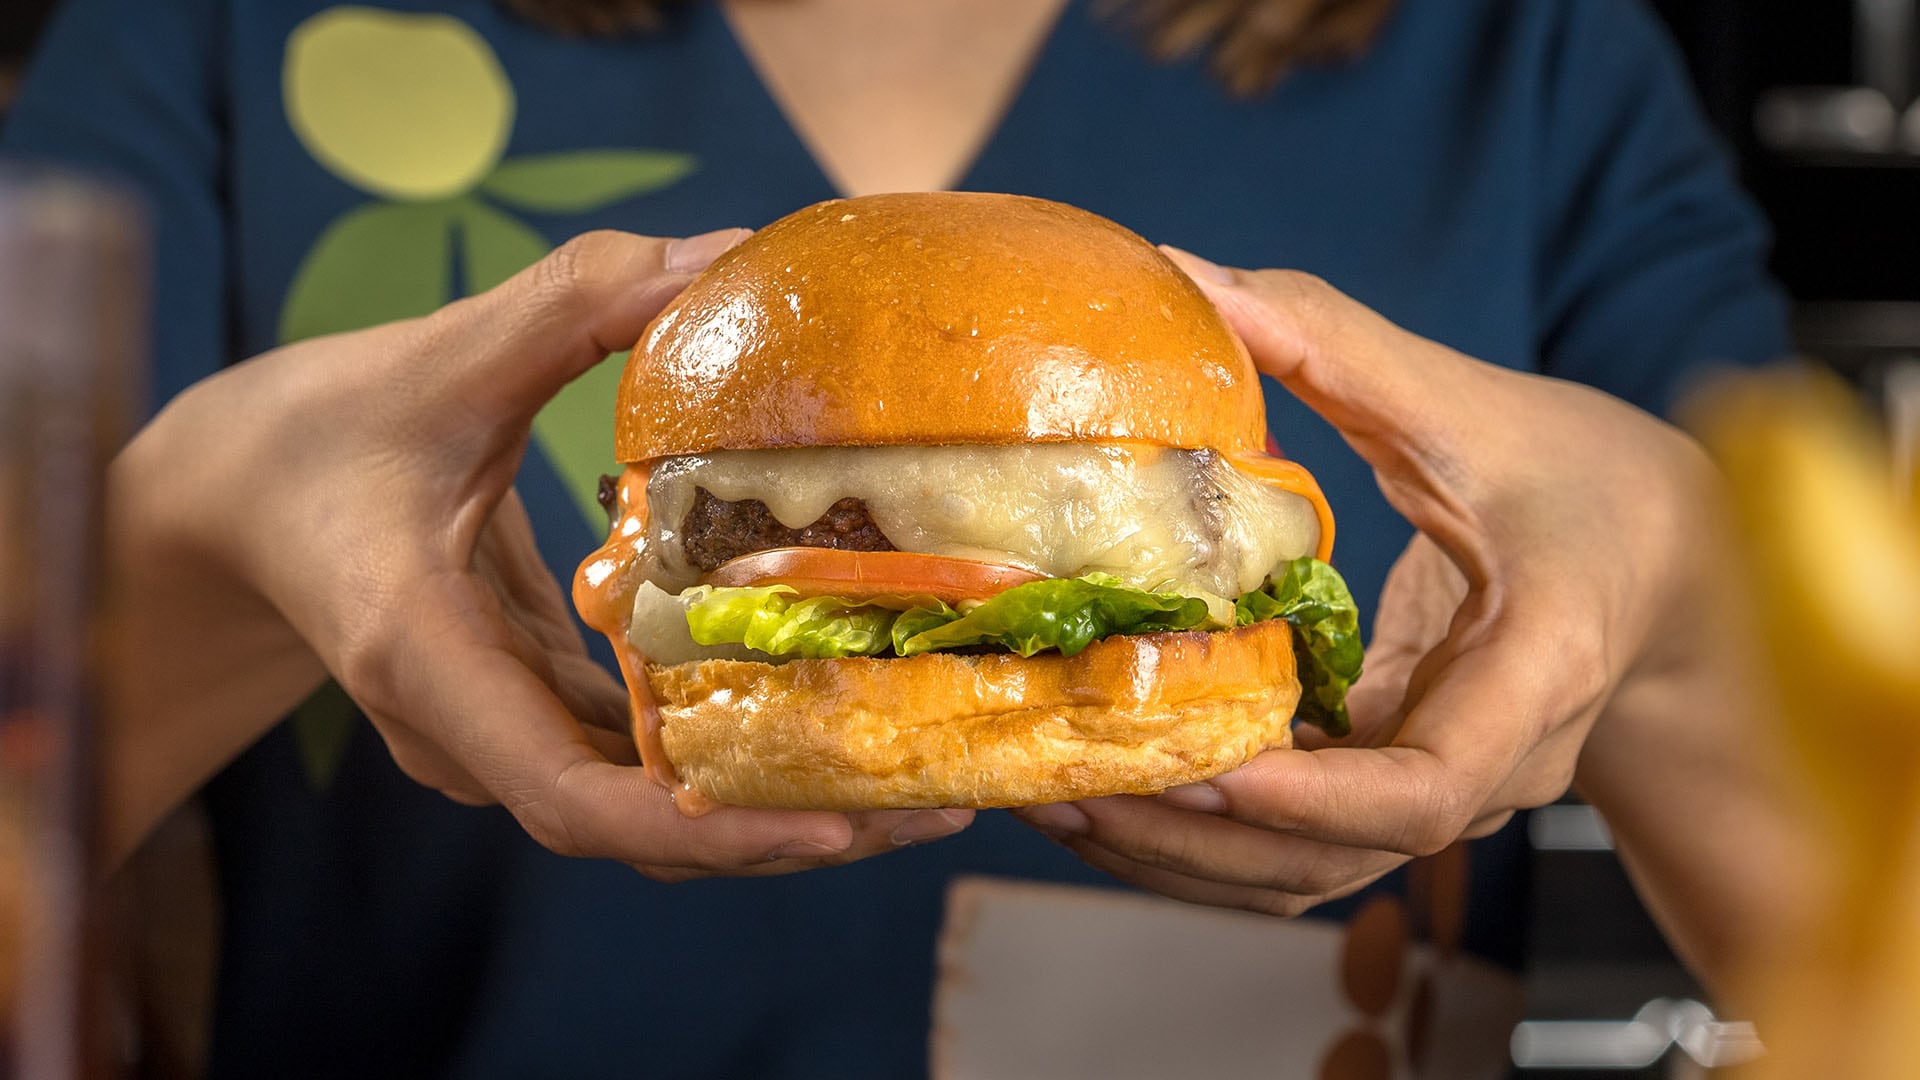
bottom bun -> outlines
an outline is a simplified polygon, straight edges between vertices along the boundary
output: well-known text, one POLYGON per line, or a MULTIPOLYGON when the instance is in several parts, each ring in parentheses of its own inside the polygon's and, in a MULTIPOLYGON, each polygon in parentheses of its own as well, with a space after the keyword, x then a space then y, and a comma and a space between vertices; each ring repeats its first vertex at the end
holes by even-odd
POLYGON ((1229 771, 1264 750, 1291 745, 1290 722, 1299 694, 1289 623, 1276 620, 1228 631, 1116 636, 1094 643, 1074 657, 928 654, 904 659, 847 658, 771 664, 716 660, 646 669, 660 710, 663 747, 680 778, 714 801, 753 807, 840 810, 1029 805, 1124 793, 1148 794, 1229 771))

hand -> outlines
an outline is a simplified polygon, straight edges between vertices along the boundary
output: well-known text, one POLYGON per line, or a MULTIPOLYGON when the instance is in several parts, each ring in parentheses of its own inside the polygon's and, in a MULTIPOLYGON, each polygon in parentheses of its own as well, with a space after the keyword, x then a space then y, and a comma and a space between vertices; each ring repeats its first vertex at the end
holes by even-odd
POLYGON ((1247 344, 1256 365, 1334 425, 1370 465, 1388 501, 1420 530, 1386 581, 1364 676, 1350 699, 1356 733, 1338 746, 1302 728, 1300 749, 1266 752, 1235 772, 1149 798, 1112 798, 1030 811, 1026 817, 1102 869, 1160 893, 1201 902, 1290 915, 1360 888, 1407 860, 1498 829, 1518 809, 1552 802, 1571 786, 1585 740, 1614 689, 1635 665, 1659 665, 1690 595, 1693 570, 1712 558, 1699 539, 1713 487, 1711 467, 1692 441, 1650 416, 1592 389, 1490 366, 1403 331, 1314 278, 1281 271, 1235 272, 1174 251, 1247 344))
POLYGON ((561 854, 618 858, 657 878, 784 871, 852 859, 959 830, 971 819, 965 812, 844 814, 723 808, 701 819, 686 819, 636 765, 624 691, 588 657, 560 592, 538 554, 525 512, 511 490, 536 411, 570 379, 639 338, 646 324, 706 262, 745 235, 739 229, 675 242, 610 233, 584 235, 491 293, 455 303, 427 318, 303 342, 238 365, 180 396, 116 463, 116 486, 136 508, 141 550, 125 557, 177 594, 144 638, 152 651, 197 633, 224 634, 232 649, 193 647, 194 655, 241 658, 224 671, 196 671, 196 685, 249 688, 248 714, 267 724, 326 669, 363 708, 408 776, 465 803, 503 803, 538 842, 561 854), (266 672, 280 672, 275 691, 263 690, 266 672))

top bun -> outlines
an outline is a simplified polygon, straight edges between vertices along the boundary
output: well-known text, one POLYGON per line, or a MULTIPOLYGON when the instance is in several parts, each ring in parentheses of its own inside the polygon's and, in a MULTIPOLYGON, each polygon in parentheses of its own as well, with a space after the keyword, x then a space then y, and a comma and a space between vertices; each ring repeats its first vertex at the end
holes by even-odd
POLYGON ((1260 450, 1266 431, 1258 379, 1245 350, 1195 284, 1148 242, 1102 217, 1058 203, 1006 194, 937 193, 880 195, 818 203, 770 224, 718 259, 653 322, 628 360, 618 398, 616 449, 625 463, 710 450, 822 445, 969 444, 1112 440, 1237 452, 1260 450))

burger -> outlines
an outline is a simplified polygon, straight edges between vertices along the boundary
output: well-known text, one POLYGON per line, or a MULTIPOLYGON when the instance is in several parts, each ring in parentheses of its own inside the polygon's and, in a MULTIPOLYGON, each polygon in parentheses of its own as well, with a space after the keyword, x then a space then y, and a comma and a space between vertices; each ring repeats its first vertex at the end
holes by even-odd
POLYGON ((1328 559, 1335 529, 1325 498, 1303 467, 1269 454, 1262 393, 1248 354, 1195 284, 1148 242, 1101 217, 1057 203, 1002 194, 889 194, 817 203, 766 227, 717 260, 651 323, 625 365, 614 424, 623 474, 603 485, 611 536, 579 567, 573 597, 586 622, 611 640, 632 698, 634 731, 644 765, 690 814, 715 804, 814 809, 1017 806, 1120 793, 1150 793, 1225 772, 1267 749, 1289 746, 1294 717, 1343 730, 1343 694, 1361 666, 1355 606, 1328 559))

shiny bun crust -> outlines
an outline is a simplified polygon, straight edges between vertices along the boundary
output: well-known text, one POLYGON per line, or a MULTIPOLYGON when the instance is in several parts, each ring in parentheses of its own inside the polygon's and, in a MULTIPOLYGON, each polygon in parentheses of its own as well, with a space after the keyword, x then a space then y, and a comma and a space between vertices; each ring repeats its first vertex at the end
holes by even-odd
POLYGON ((1290 746, 1290 722, 1299 693, 1289 624, 1273 620, 1234 630, 1109 637, 1073 657, 927 654, 907 659, 800 660, 779 666, 726 660, 648 667, 648 678, 661 709, 663 745, 680 778, 716 801, 753 807, 842 810, 923 807, 995 807, 1029 805, 1123 793, 1146 794, 1227 772, 1263 750, 1290 746))
POLYGON ((1264 408, 1256 372, 1243 348, 1195 284, 1148 242, 1104 218, 1061 204, 1011 195, 938 193, 881 195, 825 202, 780 219, 719 258, 655 320, 629 358, 618 397, 615 444, 622 462, 711 450, 802 446, 1121 440, 1253 452, 1265 444, 1264 408))

